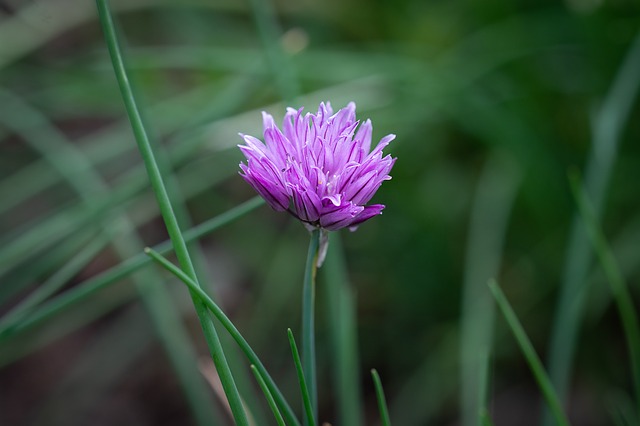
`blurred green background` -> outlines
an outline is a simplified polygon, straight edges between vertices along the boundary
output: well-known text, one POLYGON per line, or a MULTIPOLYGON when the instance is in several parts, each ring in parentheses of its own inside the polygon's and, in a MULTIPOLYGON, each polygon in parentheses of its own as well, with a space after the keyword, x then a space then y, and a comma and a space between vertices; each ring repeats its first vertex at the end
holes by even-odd
MULTIPOLYGON (((640 264, 639 167, 640 109, 636 100, 640 70, 640 4, 629 0, 504 1, 318 0, 263 2, 121 0, 112 2, 132 77, 153 139, 160 152, 184 230, 219 214, 256 195, 238 175, 240 132, 261 137, 262 109, 281 119, 287 105, 314 111, 320 101, 330 101, 336 110, 355 100, 359 119, 372 118, 375 141, 392 132, 398 137, 386 150, 399 160, 374 200, 387 206, 385 213, 332 243, 329 251, 346 261, 349 291, 332 289, 329 270, 320 269, 317 301, 321 420, 334 424, 379 424, 369 370, 377 367, 384 384, 394 425, 470 425, 464 407, 477 385, 475 362, 488 356, 488 408, 496 425, 535 425, 541 421, 543 402, 528 367, 499 313, 494 313, 485 283, 496 276, 546 365, 570 361, 557 375, 574 425, 632 424, 632 382, 624 336, 604 275, 591 254, 569 190, 567 171, 577 169, 583 177, 621 269, 636 298, 640 264), (336 332, 350 333, 349 308, 336 314, 340 293, 354 296, 359 365, 345 370, 361 397, 334 375, 341 349, 336 332), (341 406, 342 391, 363 407, 360 416, 341 406), (576 333, 562 334, 560 323, 576 333)), ((8 0, 0 3, 0 328, 5 332, 11 312, 46 282, 53 298, 167 238, 130 129, 92 1, 84 0, 8 0)), ((197 404, 223 413, 219 398, 202 382, 200 395, 188 397, 178 376, 200 379, 199 372, 174 372, 175 359, 206 358, 207 351, 186 290, 154 265, 111 285, 33 327, 0 335, 0 425, 199 425, 197 404), (184 353, 168 355, 157 331, 185 343, 184 353), (179 317, 184 327, 174 330, 179 317)), ((193 246, 204 283, 256 350, 297 409, 296 384, 285 329, 299 330, 301 284, 308 233, 293 218, 262 207, 205 237, 193 246)), ((260 425, 272 422, 248 375, 242 387, 260 425)), ((229 340, 229 358, 242 376, 246 363, 229 340)), ((36 307, 17 319, 26 320, 36 307)))

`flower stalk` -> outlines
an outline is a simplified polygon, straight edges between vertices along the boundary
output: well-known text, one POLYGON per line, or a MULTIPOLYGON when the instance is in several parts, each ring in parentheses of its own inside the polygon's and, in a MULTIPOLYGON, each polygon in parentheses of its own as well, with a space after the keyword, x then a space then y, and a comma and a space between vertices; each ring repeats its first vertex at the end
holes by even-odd
POLYGON ((315 292, 321 229, 316 229, 311 232, 310 241, 306 263, 303 286, 302 309, 302 362, 305 381, 308 387, 313 419, 317 421, 317 378, 316 365, 315 342, 315 292))

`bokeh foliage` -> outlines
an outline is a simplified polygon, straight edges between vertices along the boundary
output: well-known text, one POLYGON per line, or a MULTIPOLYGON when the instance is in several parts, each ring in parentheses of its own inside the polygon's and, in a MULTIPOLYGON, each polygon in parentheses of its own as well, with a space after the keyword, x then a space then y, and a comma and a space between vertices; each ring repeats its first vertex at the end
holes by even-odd
MULTIPOLYGON (((374 201, 388 205, 384 214, 341 238, 357 309, 357 328, 366 424, 377 422, 374 390, 367 372, 375 366, 382 377, 394 424, 455 424, 460 418, 460 330, 469 306, 462 303, 468 282, 485 281, 489 262, 543 360, 549 348, 576 211, 566 176, 570 168, 586 171, 601 121, 620 119, 617 146, 601 204, 603 230, 637 301, 640 228, 638 202, 640 119, 633 78, 616 91, 625 60, 638 50, 640 6, 632 1, 575 0, 534 2, 480 1, 277 1, 265 9, 252 2, 214 1, 112 1, 135 84, 154 141, 163 148, 165 169, 174 172, 173 195, 185 201, 179 211, 185 229, 236 206, 255 195, 237 174, 239 132, 260 136, 260 109, 281 117, 287 105, 312 109, 323 99, 338 108, 354 100, 360 117, 373 119, 375 140, 391 132, 399 135, 388 149, 399 160, 374 201), (603 117, 603 106, 631 94, 629 115, 603 117)), ((0 27, 0 313, 9 312, 41 284, 55 279, 72 258, 85 254, 85 265, 60 278, 56 295, 166 238, 123 108, 92 2, 76 0, 22 1, 4 2, 0 27)), ((168 301, 182 317, 197 352, 206 354, 186 292, 167 275, 156 271, 125 278, 31 329, 0 340, 0 424, 188 424, 195 421, 176 378, 134 281, 166 287, 168 301)), ((262 207, 198 241, 199 265, 211 281, 206 285, 287 390, 297 386, 284 330, 299 327, 299 300, 307 234, 293 219, 262 207)), ((577 339, 569 392, 569 414, 575 425, 606 424, 629 410, 632 386, 622 330, 603 275, 596 262, 589 260, 585 279, 586 303, 577 339)), ((495 424, 537 424, 542 402, 530 372, 500 318, 496 318, 489 374, 489 398, 495 424)), ((318 326, 321 418, 336 424, 337 409, 331 372, 330 298, 319 286, 318 326)))

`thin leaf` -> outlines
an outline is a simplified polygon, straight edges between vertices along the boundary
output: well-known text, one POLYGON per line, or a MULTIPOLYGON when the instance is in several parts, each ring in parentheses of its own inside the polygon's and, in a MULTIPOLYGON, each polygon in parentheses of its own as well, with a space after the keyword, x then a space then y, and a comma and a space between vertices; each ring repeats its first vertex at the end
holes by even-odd
POLYGON ((235 326, 218 305, 189 277, 181 270, 157 252, 147 247, 144 252, 151 258, 167 270, 173 274, 188 287, 191 292, 196 295, 225 328, 236 342, 250 362, 254 364, 264 379, 279 407, 283 412, 289 423, 293 425, 299 425, 300 423, 289 405, 262 363, 254 351, 235 326))
POLYGON ((371 372, 374 384, 381 420, 382 426, 390 426, 391 424, 389 415, 385 396, 380 377, 376 369, 372 369, 371 372))
POLYGON ((570 426, 569 422, 564 412, 559 398, 534 348, 516 315, 502 291, 495 281, 491 280, 488 284, 500 309, 524 356, 530 368, 546 402, 554 417, 556 422, 560 426, 570 426))
POLYGON ((285 422, 271 393, 268 386, 256 366, 252 364, 250 367, 255 377, 257 382, 264 394, 268 404, 273 413, 278 425, 281 426, 285 426, 285 422))
POLYGON ((584 222, 587 233, 602 267, 613 294, 626 337, 635 391, 636 413, 640 417, 640 329, 638 325, 638 316, 633 303, 633 299, 625 282, 621 272, 596 218, 595 212, 585 192, 582 188, 577 174, 570 174, 570 186, 581 216, 584 222))
POLYGON ((295 365, 302 396, 303 405, 306 416, 306 424, 309 426, 315 426, 316 423, 308 388, 306 382, 306 380, 296 343, 291 329, 287 329, 288 337, 295 365))

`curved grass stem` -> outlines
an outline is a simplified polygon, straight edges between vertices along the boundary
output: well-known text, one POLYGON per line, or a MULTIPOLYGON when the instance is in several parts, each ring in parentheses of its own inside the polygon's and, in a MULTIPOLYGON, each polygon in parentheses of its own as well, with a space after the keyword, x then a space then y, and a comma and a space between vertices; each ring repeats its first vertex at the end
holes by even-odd
POLYGON ((278 426, 285 426, 285 422, 274 398, 266 382, 255 365, 253 363, 250 367, 255 378, 264 394, 268 404, 277 422, 278 426))
POLYGON ((543 365, 524 329, 503 292, 494 280, 490 280, 488 284, 497 304, 501 311, 523 354, 536 380, 544 398, 555 421, 558 426, 571 426, 563 410, 562 405, 549 377, 544 369, 543 365))
POLYGON ((297 426, 300 424, 295 414, 260 360, 257 355, 235 326, 218 305, 183 271, 170 262, 164 257, 154 250, 146 247, 145 252, 148 256, 174 275, 188 287, 191 292, 195 295, 218 320, 236 342, 247 358, 256 368, 266 383, 269 390, 286 419, 288 424, 297 426))
POLYGON ((601 265, 611 289, 619 314, 626 337, 635 391, 636 414, 640 417, 640 331, 637 313, 634 306, 632 297, 604 235, 599 225, 593 208, 576 175, 570 174, 570 181, 572 192, 585 226, 586 231, 593 246, 594 251, 601 265))
POLYGON ((381 424, 384 426, 391 426, 390 417, 388 411, 386 400, 380 377, 376 369, 372 369, 371 372, 374 383, 377 401, 378 403, 381 419, 381 424))
POLYGON ((297 374, 303 402, 303 406, 306 416, 306 423, 310 426, 316 426, 315 415, 311 402, 309 390, 306 381, 305 376, 301 362, 299 352, 291 329, 288 329, 287 332, 297 374))

